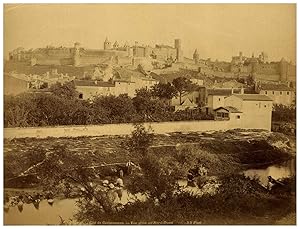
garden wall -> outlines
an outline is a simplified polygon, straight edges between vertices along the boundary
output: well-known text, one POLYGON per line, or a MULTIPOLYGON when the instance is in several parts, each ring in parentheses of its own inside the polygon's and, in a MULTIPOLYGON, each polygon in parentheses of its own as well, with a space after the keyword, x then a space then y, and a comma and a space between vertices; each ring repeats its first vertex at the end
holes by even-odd
MULTIPOLYGON (((76 126, 41 127, 17 128, 4 128, 4 138, 21 138, 32 137, 36 138, 59 137, 69 137, 92 136, 97 136, 120 135, 129 135, 134 129, 132 123, 127 123, 123 124, 108 124, 98 125, 76 126)), ((241 128, 233 125, 228 121, 200 120, 202 121, 184 121, 152 123, 145 123, 145 127, 151 126, 155 134, 164 134, 174 132, 199 132, 225 130, 237 128, 241 128)))

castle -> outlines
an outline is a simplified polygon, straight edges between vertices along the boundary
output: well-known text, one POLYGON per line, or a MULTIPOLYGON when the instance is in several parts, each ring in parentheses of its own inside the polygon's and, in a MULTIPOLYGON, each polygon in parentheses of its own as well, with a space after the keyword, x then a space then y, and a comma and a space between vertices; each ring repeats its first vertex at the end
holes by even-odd
POLYGON ((9 59, 20 62, 29 62, 31 66, 38 65, 63 65, 84 66, 88 65, 108 63, 108 62, 120 65, 131 65, 129 64, 137 65, 141 59, 148 58, 159 61, 164 61, 170 59, 174 62, 181 62, 183 59, 183 53, 180 39, 175 39, 174 47, 166 45, 155 45, 155 47, 151 47, 148 45, 139 45, 137 41, 132 47, 127 42, 121 47, 117 41, 112 44, 106 37, 103 49, 84 49, 77 41, 72 48, 62 47, 56 47, 48 46, 45 48, 40 48, 33 50, 25 50, 21 48, 16 49, 9 53, 9 59))
POLYGON ((263 81, 270 81, 291 82, 295 83, 296 79, 296 66, 290 62, 286 61, 283 57, 280 61, 274 62, 268 62, 268 56, 265 52, 261 52, 256 58, 253 53, 251 57, 245 57, 241 51, 238 56, 233 56, 231 62, 227 62, 211 61, 210 59, 204 60, 200 59, 198 51, 196 49, 193 55, 193 60, 195 68, 199 71, 204 75, 221 77, 234 78, 252 77, 254 80, 263 81))
POLYGON ((292 86, 295 86, 296 78, 296 66, 283 58, 279 61, 269 63, 268 56, 265 52, 261 52, 258 56, 246 57, 241 51, 238 56, 233 56, 231 62, 219 61, 213 61, 209 58, 205 60, 200 58, 198 50, 196 49, 191 59, 183 56, 182 44, 180 39, 174 39, 174 46, 156 44, 154 47, 147 45, 141 45, 137 42, 133 45, 129 45, 127 41, 121 46, 118 41, 112 42, 107 37, 103 43, 103 49, 88 49, 84 48, 77 42, 71 47, 56 47, 48 46, 44 48, 25 50, 21 47, 10 52, 9 57, 10 61, 22 62, 32 66, 38 65, 45 66, 69 66, 80 67, 104 64, 127 67, 126 66, 150 65, 149 69, 161 69, 170 67, 174 63, 178 63, 171 68, 174 72, 176 67, 198 71, 201 75, 209 77, 232 78, 244 78, 251 77, 256 81, 292 82, 292 86))

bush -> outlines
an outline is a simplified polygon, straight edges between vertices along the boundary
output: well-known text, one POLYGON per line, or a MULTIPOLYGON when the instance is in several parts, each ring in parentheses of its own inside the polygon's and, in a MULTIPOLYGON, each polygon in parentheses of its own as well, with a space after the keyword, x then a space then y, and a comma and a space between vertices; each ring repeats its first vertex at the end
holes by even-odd
POLYGON ((278 105, 274 105, 272 113, 272 121, 287 122, 295 122, 296 120, 296 108, 292 106, 285 106, 281 104, 276 104, 278 105))
POLYGON ((119 123, 152 122, 171 121, 194 120, 201 120, 214 119, 212 117, 200 112, 200 110, 190 110, 173 112, 169 104, 164 100, 156 98, 151 98, 151 93, 146 90, 140 90, 135 98, 131 98, 124 94, 117 96, 101 96, 95 97, 93 101, 84 101, 74 98, 72 87, 67 85, 66 88, 55 86, 55 93, 51 94, 23 94, 16 96, 4 96, 4 127, 11 127, 47 126, 66 125, 81 125, 96 124, 119 123))

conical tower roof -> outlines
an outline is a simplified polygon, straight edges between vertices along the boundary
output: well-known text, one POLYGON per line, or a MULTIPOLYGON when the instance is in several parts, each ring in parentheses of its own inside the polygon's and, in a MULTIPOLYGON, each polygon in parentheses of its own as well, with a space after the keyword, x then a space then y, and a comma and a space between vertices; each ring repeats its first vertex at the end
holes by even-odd
POLYGON ((280 62, 287 62, 283 56, 280 62))
POLYGON ((107 37, 106 36, 105 43, 109 43, 109 41, 107 37))
POLYGON ((118 42, 116 40, 113 46, 119 46, 118 42))
POLYGON ((129 43, 126 41, 124 45, 124 47, 129 47, 129 43))
POLYGON ((194 55, 199 55, 197 48, 196 50, 195 48, 194 55))

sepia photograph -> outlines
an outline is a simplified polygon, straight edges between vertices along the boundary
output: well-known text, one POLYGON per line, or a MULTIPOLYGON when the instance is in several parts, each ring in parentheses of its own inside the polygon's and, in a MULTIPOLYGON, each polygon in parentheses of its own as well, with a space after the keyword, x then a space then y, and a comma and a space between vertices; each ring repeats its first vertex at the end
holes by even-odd
POLYGON ((3 225, 296 225, 296 3, 233 4, 175 3, 126 3, 56 3, 52 4, 32 3, 4 3, 3 9, 3 225))

